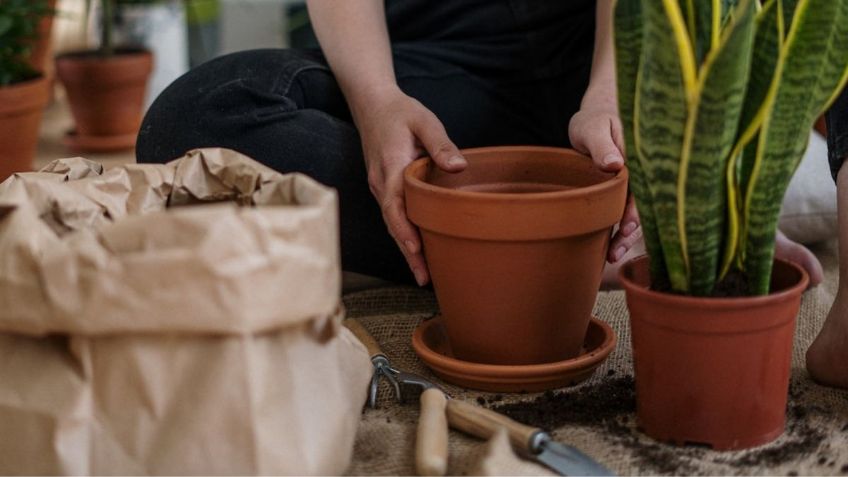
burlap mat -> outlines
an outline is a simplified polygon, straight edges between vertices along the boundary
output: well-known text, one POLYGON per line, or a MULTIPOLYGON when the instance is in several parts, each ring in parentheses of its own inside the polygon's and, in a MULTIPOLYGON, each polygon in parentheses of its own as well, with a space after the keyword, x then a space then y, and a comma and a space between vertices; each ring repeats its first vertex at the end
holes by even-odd
MULTIPOLYGON (((804 353, 820 328, 832 302, 836 280, 836 248, 831 244, 815 250, 825 265, 827 278, 825 284, 807 292, 802 302, 796 334, 786 433, 771 444, 742 452, 719 452, 693 447, 680 448, 657 443, 636 430, 628 315, 622 291, 600 292, 594 313, 613 327, 619 339, 616 350, 588 381, 576 387, 540 394, 493 394, 465 390, 440 381, 423 366, 411 349, 411 333, 421 320, 431 317, 438 310, 434 296, 426 291, 408 288, 386 288, 349 294, 344 298, 349 317, 356 318, 374 335, 395 367, 423 375, 441 384, 453 398, 471 400, 511 415, 521 421, 549 429, 557 440, 576 446, 621 475, 693 474, 704 475, 848 475, 848 392, 822 387, 811 381, 804 367, 804 353)), ((405 404, 397 403, 387 387, 381 387, 377 410, 365 409, 358 433, 350 475, 414 475, 414 446, 418 411, 416 398, 405 404)), ((451 430, 450 437, 449 475, 550 475, 547 469, 514 457, 503 439, 487 443, 451 430)))

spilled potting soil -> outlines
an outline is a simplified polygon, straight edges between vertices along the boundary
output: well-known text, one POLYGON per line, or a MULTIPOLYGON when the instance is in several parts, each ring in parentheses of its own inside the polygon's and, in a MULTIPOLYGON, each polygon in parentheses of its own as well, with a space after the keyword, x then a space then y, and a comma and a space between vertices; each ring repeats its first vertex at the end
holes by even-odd
MULTIPOLYGON (((827 411, 819 406, 803 403, 804 386, 800 383, 793 385, 788 406, 786 432, 777 443, 747 451, 727 452, 713 452, 709 448, 691 446, 679 447, 658 443, 636 429, 636 405, 634 381, 632 375, 608 379, 601 383, 565 392, 546 392, 527 402, 496 404, 489 402, 493 409, 523 423, 551 431, 556 439, 556 431, 566 426, 583 426, 599 430, 612 445, 623 446, 632 454, 636 466, 651 473, 664 474, 695 474, 714 473, 714 468, 706 464, 719 464, 733 467, 768 469, 804 459, 819 452, 819 463, 836 469, 843 464, 831 460, 826 449, 819 449, 826 435, 812 423, 811 417, 828 415, 827 411)), ((848 469, 847 463, 841 472, 848 469)))

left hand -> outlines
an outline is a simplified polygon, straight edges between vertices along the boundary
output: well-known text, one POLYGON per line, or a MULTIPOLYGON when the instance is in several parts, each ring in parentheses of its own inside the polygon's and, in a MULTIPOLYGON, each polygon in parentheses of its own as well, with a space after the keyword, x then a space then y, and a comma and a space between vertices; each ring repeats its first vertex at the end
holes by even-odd
MULTIPOLYGON (((597 167, 606 172, 615 172, 624 168, 624 143, 621 124, 615 106, 584 107, 571 118, 569 125, 569 136, 572 147, 578 151, 591 156, 597 167)), ((607 262, 615 263, 642 239, 642 230, 632 194, 629 193, 624 213, 617 230, 610 243, 607 255, 607 262)))

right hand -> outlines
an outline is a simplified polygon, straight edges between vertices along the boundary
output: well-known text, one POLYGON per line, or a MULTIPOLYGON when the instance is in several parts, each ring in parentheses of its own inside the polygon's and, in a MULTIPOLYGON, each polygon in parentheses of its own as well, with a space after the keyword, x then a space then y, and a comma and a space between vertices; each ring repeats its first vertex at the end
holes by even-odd
POLYGON ((398 87, 388 93, 384 91, 367 102, 369 107, 361 109, 356 121, 362 142, 370 189, 379 204, 388 230, 403 254, 418 284, 422 286, 429 282, 429 272, 423 256, 421 239, 417 229, 407 218, 403 190, 403 169, 418 157, 429 155, 437 166, 446 171, 454 173, 464 170, 467 164, 458 149, 449 138, 443 125, 436 116, 419 102, 403 93, 398 87))

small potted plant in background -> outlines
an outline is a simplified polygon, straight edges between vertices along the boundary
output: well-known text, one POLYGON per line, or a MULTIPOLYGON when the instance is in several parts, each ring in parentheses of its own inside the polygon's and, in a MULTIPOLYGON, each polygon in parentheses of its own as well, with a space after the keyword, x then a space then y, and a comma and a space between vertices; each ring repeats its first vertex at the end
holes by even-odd
POLYGON ((43 110, 49 99, 49 82, 41 73, 32 67, 30 57, 32 45, 37 39, 39 25, 43 19, 53 13, 47 0, 4 0, 0 5, 0 182, 13 173, 30 170, 35 155, 43 110))
POLYGON ((152 54, 146 49, 134 46, 115 46, 113 33, 115 0, 100 0, 100 43, 98 49, 66 53, 55 58, 57 75, 67 91, 76 128, 65 136, 65 143, 73 149, 94 152, 133 149, 143 114, 143 108, 148 79, 152 70, 152 54))
POLYGON ((706 444, 718 449, 745 448, 768 442, 783 432, 795 319, 808 278, 800 266, 774 259, 775 234, 781 199, 806 147, 809 130, 848 79, 848 0, 740 0, 734 1, 618 0, 615 9, 615 38, 619 105, 631 177, 649 256, 633 260, 621 269, 631 320, 639 425, 649 435, 665 442, 706 444))

